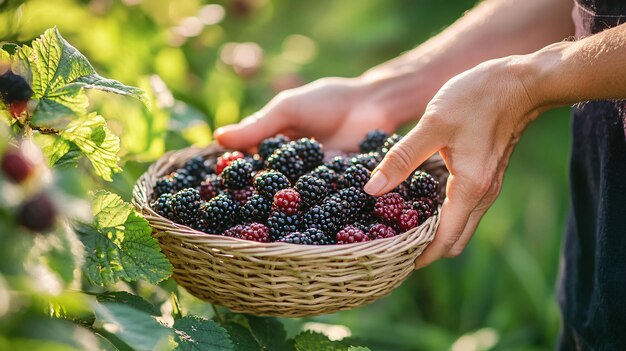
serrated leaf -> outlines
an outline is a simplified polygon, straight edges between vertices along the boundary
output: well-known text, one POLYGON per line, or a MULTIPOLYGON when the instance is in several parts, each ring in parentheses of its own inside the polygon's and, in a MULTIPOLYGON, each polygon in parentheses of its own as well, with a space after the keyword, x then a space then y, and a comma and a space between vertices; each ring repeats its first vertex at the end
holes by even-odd
POLYGON ((134 308, 138 310, 149 314, 155 316, 159 315, 158 309, 153 305, 139 296, 123 291, 111 291, 96 295, 96 300, 100 303, 117 303, 125 305, 134 308))
POLYGON ((22 46, 17 53, 18 57, 27 62, 32 76, 32 88, 34 92, 33 98, 40 100, 31 118, 31 124, 43 127, 63 129, 69 121, 68 117, 75 115, 81 116, 87 112, 88 101, 83 89, 96 89, 108 92, 135 97, 145 103, 146 98, 142 90, 134 87, 127 86, 117 81, 104 78, 98 75, 86 58, 63 38, 55 27, 45 31, 43 35, 32 42, 31 47, 22 46))
POLYGON ((127 281, 134 281, 142 279, 155 284, 169 277, 172 271, 172 266, 161 251, 157 241, 151 235, 151 229, 147 221, 135 212, 130 204, 124 202, 118 195, 102 191, 95 194, 92 210, 95 220, 92 224, 76 223, 76 231, 85 246, 87 253, 83 267, 84 275, 93 283, 99 285, 111 284, 121 279, 127 281))
POLYGON ((176 350, 187 351, 197 350, 200 351, 204 350, 221 351, 235 351, 234 346, 226 330, 213 321, 195 316, 187 316, 175 321, 173 327, 176 333, 175 340, 178 344, 176 350))
POLYGON ((229 334, 234 345, 234 349, 237 351, 263 351, 260 345, 254 338, 249 329, 240 324, 232 322, 230 322, 223 325, 229 334))
POLYGON ((246 316, 251 332, 264 349, 271 350, 284 350, 288 349, 286 341, 286 332, 283 325, 276 318, 268 317, 260 317, 249 315, 246 316))
POLYGON ((55 138, 55 141, 51 144, 44 147, 43 152, 47 158, 50 166, 57 168, 69 168, 77 166, 77 160, 82 154, 80 149, 73 142, 60 138, 55 138))
POLYGON ((297 335, 294 340, 295 344, 295 351, 307 351, 311 350, 322 351, 348 351, 349 347, 344 345, 339 342, 335 342, 328 339, 326 335, 320 333, 309 331, 304 331, 297 335))
POLYGON ((160 324, 149 314, 121 304, 113 303, 97 303, 94 307, 96 318, 103 323, 112 324, 113 326, 107 328, 108 331, 114 334, 120 339, 136 350, 153 350, 159 346, 165 345, 171 332, 170 329, 160 324))
MULTIPOLYGON (((83 154, 90 160, 96 174, 108 181, 112 181, 112 175, 121 171, 121 169, 118 165, 119 158, 118 153, 120 149, 120 139, 109 130, 103 117, 96 114, 92 113, 68 124, 67 128, 62 132, 59 138, 65 141, 55 141, 51 148, 59 147, 59 150, 53 150, 47 152, 52 155, 51 163, 54 164, 65 157, 72 149, 72 143, 83 154)), ((74 155, 69 155, 65 160, 72 160, 74 155)))
POLYGON ((349 351, 371 351, 368 347, 358 346, 350 346, 348 350, 349 351))

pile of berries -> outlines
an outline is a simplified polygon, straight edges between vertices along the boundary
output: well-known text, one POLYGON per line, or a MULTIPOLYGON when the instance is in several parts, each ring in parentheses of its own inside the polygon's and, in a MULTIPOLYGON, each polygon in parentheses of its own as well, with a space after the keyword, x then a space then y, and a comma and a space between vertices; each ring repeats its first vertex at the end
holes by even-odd
POLYGON ((398 134, 389 135, 376 129, 368 134, 360 144, 360 153, 326 158, 321 144, 314 139, 304 138, 292 140, 281 134, 264 140, 258 146, 258 154, 248 155, 238 151, 227 152, 216 159, 192 158, 179 169, 156 181, 152 208, 161 215, 171 220, 204 232, 260 242, 281 242, 310 245, 345 244, 392 237, 416 227, 436 213, 438 204, 438 182, 428 173, 418 170, 392 192, 379 197, 374 197, 365 193, 362 188, 370 178, 370 173, 378 164, 386 152, 402 138, 398 134))

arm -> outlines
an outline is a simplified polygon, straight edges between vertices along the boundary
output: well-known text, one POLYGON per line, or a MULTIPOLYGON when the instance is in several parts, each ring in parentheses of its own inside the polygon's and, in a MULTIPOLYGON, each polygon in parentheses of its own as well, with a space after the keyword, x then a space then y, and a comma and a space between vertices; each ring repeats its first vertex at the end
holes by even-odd
POLYGON ((218 129, 215 134, 218 141, 227 147, 245 149, 255 146, 263 139, 277 133, 288 133, 300 136, 315 136, 328 147, 349 150, 356 148, 359 139, 370 130, 378 128, 392 131, 407 121, 419 118, 428 102, 445 81, 459 73, 485 60, 508 55, 528 53, 572 34, 573 26, 570 17, 573 0, 488 0, 483 2, 441 33, 417 48, 395 59, 372 69, 357 78, 325 78, 302 87, 281 93, 262 109, 239 124, 218 129))
POLYGON ((511 153, 526 126, 542 112, 550 107, 597 99, 626 99, 626 25, 622 25, 579 41, 558 43, 528 55, 507 57, 488 61, 453 78, 442 87, 428 105, 419 123, 403 140, 393 147, 375 171, 365 189, 368 193, 379 195, 392 189, 433 153, 439 151, 450 171, 445 200, 442 209, 440 226, 434 240, 418 260, 417 266, 422 267, 439 258, 459 255, 473 234, 481 218, 499 194, 503 178, 511 153))

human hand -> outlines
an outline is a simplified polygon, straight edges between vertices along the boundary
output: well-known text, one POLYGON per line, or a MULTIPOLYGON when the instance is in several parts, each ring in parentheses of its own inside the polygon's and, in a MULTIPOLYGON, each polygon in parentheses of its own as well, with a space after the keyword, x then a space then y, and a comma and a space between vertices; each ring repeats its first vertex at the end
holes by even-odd
POLYGON ((357 149, 359 140, 368 132, 375 129, 380 129, 390 132, 396 129, 400 123, 382 109, 372 96, 373 89, 372 85, 358 78, 324 78, 307 85, 280 93, 258 112, 242 120, 239 124, 231 125, 218 129, 215 134, 216 139, 227 148, 238 149, 250 149, 264 139, 281 132, 292 137, 315 137, 328 148, 350 151, 357 149))
POLYGON ((381 195, 391 190, 410 175, 412 171, 436 151, 440 152, 450 173, 446 190, 446 197, 441 210, 441 221, 434 240, 416 261, 416 268, 421 268, 442 257, 453 257, 460 254, 472 236, 481 218, 499 195, 505 170, 514 147, 527 124, 538 115, 537 108, 528 94, 522 80, 517 73, 516 56, 486 62, 453 78, 442 87, 427 106, 425 113, 415 128, 390 150, 374 172, 364 191, 374 195, 381 195))

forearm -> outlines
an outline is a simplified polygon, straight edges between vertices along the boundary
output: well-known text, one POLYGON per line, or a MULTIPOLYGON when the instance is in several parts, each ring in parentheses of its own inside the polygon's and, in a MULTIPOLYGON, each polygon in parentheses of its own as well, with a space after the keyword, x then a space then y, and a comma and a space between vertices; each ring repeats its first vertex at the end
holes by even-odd
POLYGON ((571 17, 572 0, 489 0, 483 2, 441 33, 410 52, 370 70, 361 77, 371 89, 371 98, 379 102, 400 124, 421 116, 422 110, 438 89, 450 78, 484 61, 494 58, 532 52, 549 44, 563 39, 574 32, 571 17))
POLYGON ((533 54, 523 56, 518 59, 521 64, 522 79, 525 83, 531 99, 537 105, 544 108, 555 106, 569 105, 582 101, 608 99, 626 99, 626 24, 611 29, 575 42, 565 42, 552 45, 533 54))

